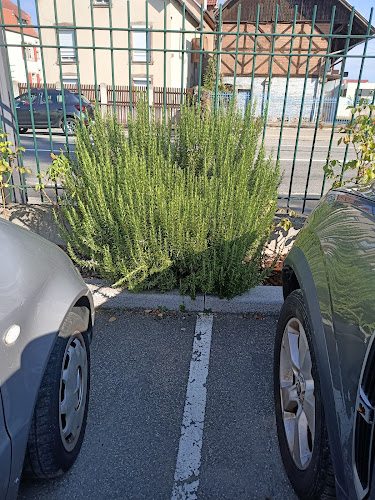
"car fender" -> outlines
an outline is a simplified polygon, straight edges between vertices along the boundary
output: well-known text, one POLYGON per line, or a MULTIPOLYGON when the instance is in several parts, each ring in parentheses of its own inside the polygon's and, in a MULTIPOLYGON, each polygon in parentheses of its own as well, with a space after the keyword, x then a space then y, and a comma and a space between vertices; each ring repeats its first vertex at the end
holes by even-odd
MULTIPOLYGON (((298 239, 284 262, 284 266, 294 272, 302 291, 313 331, 313 346, 316 356, 327 429, 330 445, 331 455, 337 482, 340 490, 341 498, 347 498, 348 492, 347 482, 341 448, 340 428, 337 411, 344 411, 341 395, 341 381, 339 370, 332 370, 332 366, 340 367, 337 354, 335 337, 333 327, 329 289, 324 264, 324 257, 318 240, 313 233, 305 229, 305 236, 308 231, 309 246, 299 245, 298 239), (309 264, 310 258, 320 259, 320 266, 313 266, 320 270, 313 276, 309 264)), ((284 293, 288 293, 288 288, 284 286, 284 293)))
POLYGON ((76 305, 80 306, 78 310, 86 321, 87 327, 91 328, 94 318, 94 309, 91 294, 78 272, 66 254, 55 245, 36 235, 9 223, 4 227, 5 222, 0 220, 0 256, 3 263, 9 261, 9 265, 3 267, 0 283, 0 379, 6 427, 12 443, 12 463, 8 494, 7 498, 14 498, 18 488, 31 421, 40 384, 52 349, 60 328, 67 314, 76 305), (17 325, 21 331, 14 344, 6 345, 5 334, 11 325, 17 325))

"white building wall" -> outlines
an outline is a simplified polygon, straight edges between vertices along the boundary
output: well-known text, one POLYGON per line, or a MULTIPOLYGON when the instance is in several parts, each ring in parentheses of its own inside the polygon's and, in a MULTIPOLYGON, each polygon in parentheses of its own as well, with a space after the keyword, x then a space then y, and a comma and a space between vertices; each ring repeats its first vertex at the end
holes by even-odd
MULTIPOLYGON (((27 81, 25 70, 25 65, 23 55, 23 51, 21 45, 22 41, 20 33, 6 30, 6 42, 10 45, 16 44, 20 46, 16 47, 8 47, 8 51, 11 70, 12 81, 16 83, 26 83, 27 81)), ((27 68, 28 72, 35 76, 35 84, 36 82, 36 75, 38 74, 41 82, 43 82, 43 78, 40 54, 40 49, 38 46, 37 51, 37 61, 27 59, 27 68)), ((24 35, 24 39, 25 43, 33 47, 39 45, 39 39, 28 35, 24 35)), ((32 49, 32 55, 35 53, 32 49)))
MULTIPOLYGON (((288 92, 288 96, 297 98, 302 97, 304 84, 304 78, 290 78, 289 81, 288 92)), ((271 82, 271 92, 273 96, 285 96, 286 85, 287 81, 287 77, 274 77, 271 82)), ((253 87, 253 95, 260 96, 267 93, 268 89, 268 80, 263 77, 255 77, 253 87)), ((319 83, 318 78, 307 78, 305 97, 317 97, 318 93, 319 83)), ((240 90, 250 90, 251 86, 251 77, 236 77, 236 88, 240 90)), ((223 77, 223 82, 229 84, 233 84, 233 77, 223 77)))

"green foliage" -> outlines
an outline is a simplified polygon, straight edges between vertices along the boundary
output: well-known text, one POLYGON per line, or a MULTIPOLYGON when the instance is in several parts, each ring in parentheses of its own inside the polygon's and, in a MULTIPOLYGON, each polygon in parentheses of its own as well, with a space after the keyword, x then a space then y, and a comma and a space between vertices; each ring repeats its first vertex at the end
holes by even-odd
POLYGON ((142 100, 138 101, 135 119, 129 121, 128 136, 115 117, 108 114, 104 121, 99 110, 95 111, 95 122, 88 128, 77 126, 75 159, 60 155, 61 181, 65 189, 65 199, 59 200, 55 214, 73 260, 83 267, 97 270, 101 276, 115 283, 136 291, 156 287, 164 291, 178 286, 181 293, 195 296, 198 291, 217 294, 222 297, 232 297, 258 284, 266 275, 260 271, 263 245, 269 236, 276 208, 279 168, 271 158, 266 158, 263 144, 258 148, 262 125, 249 106, 243 120, 233 106, 225 112, 220 110, 215 114, 208 110, 203 120, 200 106, 185 105, 172 137, 171 125, 148 117, 148 108, 142 100))
MULTIPOLYGON (((213 54, 209 59, 203 75, 203 85, 204 89, 215 93, 216 87, 217 62, 217 55, 213 54)), ((218 90, 221 92, 225 92, 227 89, 226 85, 223 83, 221 74, 219 74, 218 90)))
POLYGON ((31 172, 30 168, 20 167, 15 163, 25 150, 23 147, 19 147, 14 150, 12 148, 13 144, 11 141, 7 141, 7 134, 0 129, 0 192, 2 200, 4 218, 7 219, 6 203, 6 199, 10 194, 6 194, 6 190, 12 187, 10 180, 14 171, 18 171, 22 174, 31 172))
POLYGON ((351 105, 347 109, 351 109, 352 117, 350 123, 340 128, 340 132, 346 134, 338 140, 338 144, 352 145, 356 155, 356 159, 349 161, 344 164, 338 160, 328 158, 324 167, 324 171, 327 177, 334 179, 333 188, 352 182, 365 184, 375 179, 375 119, 371 116, 375 110, 375 106, 368 103, 366 99, 361 99, 357 107, 351 105), (357 172, 352 178, 346 181, 342 181, 342 173, 348 170, 353 170, 357 172), (335 175, 335 169, 339 167, 340 173, 335 175))

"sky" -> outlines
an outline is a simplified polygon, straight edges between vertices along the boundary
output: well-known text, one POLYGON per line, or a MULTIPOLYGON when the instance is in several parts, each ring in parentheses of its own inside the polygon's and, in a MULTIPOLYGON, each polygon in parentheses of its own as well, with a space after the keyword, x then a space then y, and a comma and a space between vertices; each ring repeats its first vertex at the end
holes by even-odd
MULTIPOLYGON (((356 59, 348 58, 346 64, 345 71, 349 71, 348 78, 353 79, 358 79, 361 62, 361 58, 356 59)), ((366 79, 372 82, 375 82, 375 59, 367 59, 364 65, 362 79, 366 79)), ((369 19, 371 6, 374 6, 374 0, 361 0, 360 3, 354 5, 361 14, 367 19, 369 19)), ((35 8, 35 0, 21 0, 21 8, 25 11, 30 14, 33 22, 36 23, 35 8)), ((373 40, 368 43, 367 54, 370 55, 375 56, 375 40, 373 40)), ((362 55, 364 46, 364 43, 353 49, 349 54, 362 55)), ((375 27, 375 8, 372 23, 375 27)), ((219 0, 222 4, 224 0, 219 0)), ((16 4, 16 0, 12 0, 14 1, 16 4)))

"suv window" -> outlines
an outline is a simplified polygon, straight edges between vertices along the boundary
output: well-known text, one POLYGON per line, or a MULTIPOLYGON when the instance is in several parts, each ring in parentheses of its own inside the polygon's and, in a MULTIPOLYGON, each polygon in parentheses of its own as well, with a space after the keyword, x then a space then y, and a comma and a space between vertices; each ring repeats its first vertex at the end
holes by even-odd
MULTIPOLYGON (((30 103, 28 93, 25 93, 15 98, 16 106, 17 109, 23 105, 29 105, 30 103)), ((31 102, 34 103, 35 103, 36 100, 38 95, 39 94, 33 93, 31 95, 31 102)))

